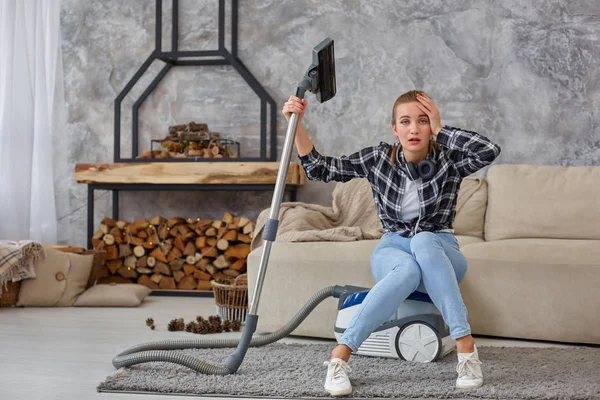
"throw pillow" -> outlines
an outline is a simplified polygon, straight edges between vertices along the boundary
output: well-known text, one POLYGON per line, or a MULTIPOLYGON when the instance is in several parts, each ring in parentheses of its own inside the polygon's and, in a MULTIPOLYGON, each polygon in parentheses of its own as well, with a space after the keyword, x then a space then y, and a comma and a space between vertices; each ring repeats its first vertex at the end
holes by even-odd
POLYGON ((145 286, 131 283, 132 284, 98 284, 90 288, 80 295, 73 306, 82 307, 132 307, 139 306, 150 293, 151 289, 145 286))
POLYGON ((44 245, 46 256, 41 260, 35 261, 36 278, 23 280, 20 290, 17 306, 71 306, 79 294, 83 292, 87 283, 94 258, 93 254, 85 255, 66 253, 44 245))
POLYGON ((60 300, 55 306, 72 306, 80 295, 85 291, 93 264, 94 260, 94 254, 85 254, 67 253, 70 260, 70 268, 66 280, 66 287, 60 300))
POLYGON ((48 247, 64 252, 68 253, 83 254, 93 254, 94 258, 92 266, 88 280, 86 285, 86 289, 96 284, 97 279, 100 271, 105 262, 106 252, 105 250, 86 250, 81 247, 74 247, 63 245, 49 245, 48 247))
POLYGON ((55 306, 60 300, 66 287, 66 283, 65 278, 68 273, 70 263, 68 254, 58 251, 44 245, 44 249, 46 254, 44 258, 35 262, 34 266, 36 277, 32 279, 26 279, 22 281, 17 306, 55 306))
POLYGON ((457 200, 456 214, 454 222, 455 234, 476 237, 484 239, 484 226, 487 201, 487 183, 482 177, 466 177, 461 183, 457 200))

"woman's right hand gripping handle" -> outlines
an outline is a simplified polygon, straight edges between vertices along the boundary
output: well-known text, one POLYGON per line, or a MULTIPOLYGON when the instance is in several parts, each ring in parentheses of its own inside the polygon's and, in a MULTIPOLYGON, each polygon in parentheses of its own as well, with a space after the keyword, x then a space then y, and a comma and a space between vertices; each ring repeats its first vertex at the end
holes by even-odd
POLYGON ((309 102, 305 99, 301 99, 292 95, 283 107, 282 112, 288 122, 293 113, 298 115, 298 123, 296 131, 295 142, 299 156, 303 156, 311 152, 313 145, 302 123, 302 118, 309 102))

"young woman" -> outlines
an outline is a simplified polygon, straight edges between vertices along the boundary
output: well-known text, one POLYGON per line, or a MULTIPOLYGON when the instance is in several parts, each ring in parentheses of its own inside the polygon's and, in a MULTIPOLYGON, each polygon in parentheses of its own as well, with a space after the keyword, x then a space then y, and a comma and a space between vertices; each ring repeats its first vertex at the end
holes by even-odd
POLYGON ((478 133, 442 125, 438 108, 423 91, 409 91, 398 98, 393 106, 391 128, 398 142, 392 145, 384 142, 361 150, 348 156, 332 157, 321 155, 310 140, 301 121, 308 102, 292 95, 281 110, 288 121, 292 113, 298 114, 299 120, 295 142, 300 160, 309 180, 344 182, 354 178, 367 178, 371 185, 378 214, 385 232, 371 257, 371 268, 376 284, 369 292, 337 345, 332 351, 330 361, 324 362, 328 367, 325 388, 332 396, 342 396, 353 392, 348 374, 351 370, 347 363, 350 357, 379 325, 388 319, 404 300, 415 290, 428 294, 449 327, 451 337, 456 340, 458 359, 456 388, 474 388, 483 385, 481 364, 467 318, 467 312, 458 285, 465 275, 467 263, 459 248, 453 229, 457 196, 461 181, 465 177, 492 163, 500 153, 500 147, 478 133))

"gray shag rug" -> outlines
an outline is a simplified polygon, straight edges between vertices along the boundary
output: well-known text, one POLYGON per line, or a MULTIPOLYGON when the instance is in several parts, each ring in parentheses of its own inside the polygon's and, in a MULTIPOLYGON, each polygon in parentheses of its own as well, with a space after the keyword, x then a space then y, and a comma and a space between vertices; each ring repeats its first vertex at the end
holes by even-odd
MULTIPOLYGON (((600 399, 600 348, 583 346, 570 348, 536 348, 484 347, 478 348, 485 381, 481 389, 459 390, 454 388, 456 376, 456 353, 452 352, 442 359, 432 363, 413 363, 396 359, 359 356, 352 356, 349 364, 352 369, 350 377, 355 391, 348 398, 429 398, 528 399, 600 399)), ((322 363, 328 359, 332 346, 327 344, 287 344, 275 343, 259 348, 250 348, 240 368, 235 374, 226 376, 205 375, 175 364, 160 362, 142 364, 118 370, 98 386, 99 392, 115 392, 196 395, 203 396, 283 398, 329 398, 323 386, 327 368, 322 363)), ((191 349, 181 351, 215 365, 221 365, 234 349, 191 349)))

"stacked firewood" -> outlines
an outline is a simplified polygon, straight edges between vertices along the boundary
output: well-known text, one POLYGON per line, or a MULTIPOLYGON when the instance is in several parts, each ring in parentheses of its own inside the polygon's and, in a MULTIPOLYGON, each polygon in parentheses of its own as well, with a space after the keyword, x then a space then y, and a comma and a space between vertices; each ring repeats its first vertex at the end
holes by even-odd
POLYGON ((246 272, 246 260, 249 253, 255 223, 244 217, 236 217, 227 211, 221 220, 216 220, 153 217, 149 220, 143 218, 133 222, 118 221, 105 217, 91 240, 94 248, 106 250, 106 262, 99 274, 98 283, 127 283, 132 282, 144 285, 152 289, 212 290, 211 279, 232 279, 246 272))
POLYGON ((164 139, 160 140, 161 150, 150 150, 144 151, 142 155, 138 157, 143 159, 154 158, 186 158, 190 157, 211 158, 231 158, 240 157, 236 149, 231 146, 238 142, 222 139, 219 132, 211 132, 206 123, 197 123, 192 120, 189 124, 185 124, 169 126, 169 133, 164 139))

